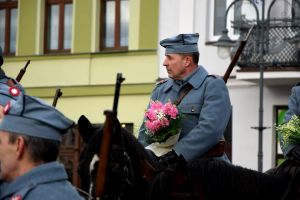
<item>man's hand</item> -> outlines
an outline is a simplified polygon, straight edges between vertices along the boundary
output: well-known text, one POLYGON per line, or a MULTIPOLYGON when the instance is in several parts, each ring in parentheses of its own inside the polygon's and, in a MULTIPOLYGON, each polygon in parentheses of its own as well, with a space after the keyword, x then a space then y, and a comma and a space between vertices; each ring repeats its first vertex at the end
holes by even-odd
POLYGON ((171 165, 171 166, 175 164, 179 161, 180 157, 173 149, 172 151, 168 152, 168 153, 163 155, 158 158, 160 164, 165 165, 163 166, 167 166, 166 167, 171 165))

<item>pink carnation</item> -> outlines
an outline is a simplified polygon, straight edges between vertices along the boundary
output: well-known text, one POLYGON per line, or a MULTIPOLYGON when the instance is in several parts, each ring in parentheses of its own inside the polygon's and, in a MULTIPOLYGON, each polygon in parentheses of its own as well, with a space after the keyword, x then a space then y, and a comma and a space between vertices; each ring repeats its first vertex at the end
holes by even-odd
POLYGON ((172 119, 176 119, 176 118, 178 114, 178 110, 175 105, 170 102, 169 102, 165 104, 164 107, 164 112, 165 114, 170 116, 172 119))
POLYGON ((180 128, 180 119, 179 112, 176 106, 170 102, 168 102, 165 104, 159 101, 151 101, 148 109, 145 113, 145 126, 147 131, 146 133, 156 141, 164 141, 167 136, 170 136, 170 132, 172 134, 176 134, 180 128))
POLYGON ((163 104, 161 102, 157 101, 151 101, 150 105, 150 109, 153 110, 157 110, 162 108, 163 106, 163 104))
POLYGON ((156 118, 156 113, 152 111, 154 110, 149 110, 145 113, 145 117, 151 121, 155 120, 156 118))

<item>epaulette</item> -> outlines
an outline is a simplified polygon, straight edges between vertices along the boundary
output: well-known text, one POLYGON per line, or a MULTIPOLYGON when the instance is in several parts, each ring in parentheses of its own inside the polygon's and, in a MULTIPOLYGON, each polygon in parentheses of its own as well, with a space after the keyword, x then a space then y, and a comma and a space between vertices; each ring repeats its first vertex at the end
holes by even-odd
POLYGON ((168 81, 168 79, 166 77, 165 79, 161 79, 157 80, 156 85, 157 86, 158 86, 168 81))
POLYGON ((220 78, 220 76, 218 75, 213 74, 209 74, 206 76, 216 78, 220 78))

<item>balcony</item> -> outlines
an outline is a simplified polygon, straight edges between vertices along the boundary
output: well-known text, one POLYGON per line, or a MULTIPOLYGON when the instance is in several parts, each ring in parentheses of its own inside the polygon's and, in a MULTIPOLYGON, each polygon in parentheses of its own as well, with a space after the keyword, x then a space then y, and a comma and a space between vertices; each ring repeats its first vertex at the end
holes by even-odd
MULTIPOLYGON (((297 20, 287 19, 276 19, 268 21, 266 24, 261 24, 255 27, 252 34, 249 38, 247 43, 241 55, 237 64, 239 67, 236 74, 236 79, 258 83, 260 78, 259 63, 264 66, 264 79, 266 85, 292 85, 300 81, 300 47, 291 42, 300 32, 300 26, 297 20), (263 43, 262 50, 260 50, 259 38, 260 30, 259 30, 262 25, 264 26, 263 43), (262 58, 260 58, 260 54, 263 50, 262 58)), ((241 39, 247 32, 250 22, 247 24, 237 21, 233 23, 233 28, 240 31, 241 39)))

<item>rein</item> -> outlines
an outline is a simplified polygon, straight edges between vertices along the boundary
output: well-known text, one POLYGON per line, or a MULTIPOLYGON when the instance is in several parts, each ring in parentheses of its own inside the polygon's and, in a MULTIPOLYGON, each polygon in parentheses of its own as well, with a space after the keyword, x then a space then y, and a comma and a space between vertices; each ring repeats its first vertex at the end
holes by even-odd
POLYGON ((134 176, 134 172, 131 158, 130 157, 125 149, 124 138, 124 136, 120 129, 121 143, 122 144, 116 145, 117 144, 112 145, 112 154, 115 152, 121 152, 122 157, 121 158, 121 163, 120 170, 122 175, 121 179, 122 181, 120 187, 120 193, 119 193, 117 198, 118 200, 122 200, 124 197, 124 196, 128 189, 128 185, 130 189, 130 187, 133 186, 135 178, 134 176))
POLYGON ((81 196, 82 196, 86 199, 93 200, 94 198, 87 192, 86 192, 78 187, 73 186, 75 187, 75 188, 81 196))

